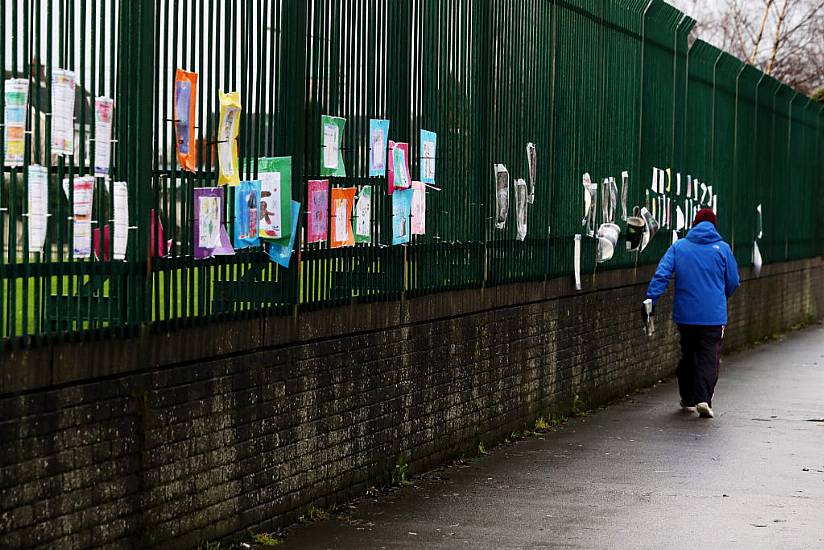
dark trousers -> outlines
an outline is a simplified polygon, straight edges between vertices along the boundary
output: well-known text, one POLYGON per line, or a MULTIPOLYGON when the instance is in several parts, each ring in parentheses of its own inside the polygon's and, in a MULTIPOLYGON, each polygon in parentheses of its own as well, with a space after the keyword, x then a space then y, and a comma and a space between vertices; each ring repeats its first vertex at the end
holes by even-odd
POLYGON ((678 324, 682 356, 678 366, 677 373, 680 395, 684 406, 694 406, 699 403, 705 402, 711 406, 712 398, 719 373, 719 360, 721 343, 723 335, 723 327, 719 326, 688 325, 678 324))

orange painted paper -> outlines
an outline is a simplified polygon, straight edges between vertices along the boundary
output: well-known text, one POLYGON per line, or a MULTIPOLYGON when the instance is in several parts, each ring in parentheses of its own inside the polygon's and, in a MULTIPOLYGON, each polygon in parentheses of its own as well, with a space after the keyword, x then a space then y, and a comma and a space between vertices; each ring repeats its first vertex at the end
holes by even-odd
POLYGON ((335 248, 354 245, 354 234, 352 226, 352 214, 356 189, 354 188, 333 188, 331 191, 331 208, 330 217, 331 221, 330 242, 330 247, 335 248))

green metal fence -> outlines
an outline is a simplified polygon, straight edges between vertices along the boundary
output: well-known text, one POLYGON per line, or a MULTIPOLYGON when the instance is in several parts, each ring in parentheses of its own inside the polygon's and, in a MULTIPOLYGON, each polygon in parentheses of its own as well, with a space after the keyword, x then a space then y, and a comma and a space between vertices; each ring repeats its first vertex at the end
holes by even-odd
MULTIPOLYGON (((703 41, 687 46, 694 21, 660 0, 163 0, 140 2, 109 0, 11 0, 0 3, 1 61, 5 79, 26 78, 30 91, 24 165, 11 167, 4 154, 0 225, 0 307, 3 317, 0 333, 6 345, 38 344, 48 340, 130 335, 147 326, 159 330, 220 319, 291 313, 303 309, 572 275, 574 235, 582 232, 582 175, 587 171, 595 182, 629 171, 629 206, 649 204, 652 168, 670 169, 673 205, 684 202, 674 187, 677 174, 711 184, 718 197, 719 222, 741 265, 750 265, 757 228, 756 206, 763 205, 763 237, 758 241, 766 263, 819 255, 824 177, 824 107, 703 41), (288 270, 272 263, 261 248, 206 260, 194 260, 194 188, 216 185, 217 90, 238 90, 243 108, 239 138, 242 179, 256 179, 258 157, 291 156, 293 199, 303 203, 294 256, 288 270), (129 182, 129 242, 125 261, 108 259, 104 242, 90 260, 73 257, 72 184, 64 195, 61 182, 92 174, 95 149, 94 97, 115 98, 111 180, 129 182), (305 243, 307 181, 320 176, 320 115, 344 116, 343 157, 349 176, 330 180, 333 187, 373 185, 373 243, 344 248, 305 243), (390 119, 390 139, 409 143, 412 175, 419 173, 419 129, 438 133, 437 188, 427 191, 426 232, 404 246, 391 246, 391 199, 386 193, 386 178, 368 178, 366 143, 370 117, 390 119), (526 143, 536 144, 538 162, 535 201, 529 205, 527 237, 517 240, 514 204, 504 229, 496 229, 493 163, 505 164, 512 178, 527 178, 526 143), (173 85, 177 67, 198 73, 196 131, 198 150, 196 173, 181 170, 175 152, 173 85), (56 68, 76 71, 75 154, 59 156, 50 151, 52 75, 56 68), (28 165, 48 168, 48 219, 44 251, 32 250, 28 226, 28 165)), ((619 247, 612 261, 595 265, 595 239, 583 238, 583 274, 656 262, 672 240, 663 230, 640 256, 619 247)), ((93 225, 102 238, 114 215, 114 197, 104 177, 94 180, 93 225)), ((225 201, 230 235, 234 188, 227 188, 225 201)))

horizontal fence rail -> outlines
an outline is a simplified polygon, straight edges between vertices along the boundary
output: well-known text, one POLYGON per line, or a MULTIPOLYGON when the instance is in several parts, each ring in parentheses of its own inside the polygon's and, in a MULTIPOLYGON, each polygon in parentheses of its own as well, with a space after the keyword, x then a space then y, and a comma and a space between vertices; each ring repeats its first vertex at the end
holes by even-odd
POLYGON ((824 107, 704 41, 688 42, 694 21, 661 0, 611 0, 160 0, 143 2, 68 0, 1 0, 0 7, 1 61, 5 85, 0 107, 4 117, 3 181, 0 191, 0 333, 6 345, 31 345, 61 339, 132 335, 146 325, 160 331, 211 320, 294 313, 295 308, 314 308, 573 275, 576 235, 581 235, 581 270, 585 279, 603 271, 657 262, 677 234, 679 209, 687 223, 701 203, 716 207, 720 228, 742 266, 752 265, 756 246, 766 264, 820 255, 824 179, 824 107), (406 193, 389 194, 389 177, 370 173, 374 153, 370 120, 389 120, 388 140, 408 144, 408 178, 419 182, 434 163, 434 178, 413 196, 426 202, 409 213, 399 207, 406 193), (610 260, 598 263, 599 243, 584 227, 584 174, 597 185, 594 228, 614 219, 623 232, 610 260), (625 249, 624 191, 627 209, 646 206, 663 227, 641 253, 625 249), (277 203, 271 193, 249 194, 247 186, 222 185, 235 148, 238 181, 271 181, 275 157, 287 157, 290 170, 278 175, 288 185, 277 203), (262 239, 242 249, 248 223, 254 234, 280 203, 280 240, 262 239), (371 216, 340 201, 353 187, 355 202, 371 191, 371 216), (240 104, 237 136, 225 126, 227 107, 240 104), (422 223, 425 227, 401 245, 394 236, 422 223), (217 223, 204 230, 210 205, 219 206, 217 223), (435 149, 424 149, 425 130, 437 134, 435 149), (338 154, 346 173, 328 174, 338 154), (614 214, 608 209, 612 180, 617 194, 614 214), (339 152, 323 132, 339 133, 339 152), (369 236, 348 239, 362 223, 369 236), (334 218, 341 203, 352 217, 334 218), (317 179, 327 192, 316 196, 317 179))

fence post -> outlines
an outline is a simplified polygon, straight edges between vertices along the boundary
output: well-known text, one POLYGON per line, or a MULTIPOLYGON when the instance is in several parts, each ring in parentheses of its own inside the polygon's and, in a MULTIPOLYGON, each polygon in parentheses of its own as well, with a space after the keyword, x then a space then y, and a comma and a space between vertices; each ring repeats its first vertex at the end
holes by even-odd
POLYGON ((128 271, 126 289, 126 309, 124 320, 132 332, 141 324, 151 322, 151 258, 149 254, 150 220, 152 205, 152 152, 154 147, 153 124, 155 115, 154 110, 155 56, 154 52, 155 2, 151 1, 121 2, 120 9, 118 48, 118 73, 119 83, 117 101, 118 142, 117 153, 118 178, 127 181, 129 186, 130 224, 137 227, 130 235, 128 259, 135 267, 128 271))

